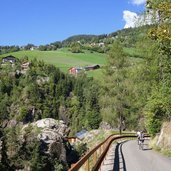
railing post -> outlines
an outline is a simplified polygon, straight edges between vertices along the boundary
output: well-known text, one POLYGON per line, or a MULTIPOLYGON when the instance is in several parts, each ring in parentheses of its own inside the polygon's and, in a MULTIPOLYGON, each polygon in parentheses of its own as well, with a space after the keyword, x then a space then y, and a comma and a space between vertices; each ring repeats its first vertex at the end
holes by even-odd
POLYGON ((99 152, 101 156, 102 151, 101 153, 102 144, 99 149, 99 152))
POLYGON ((93 165, 95 165, 97 160, 97 151, 95 151, 93 155, 93 165))
POLYGON ((86 161, 86 171, 89 171, 89 157, 86 161))
MULTIPOLYGON (((105 146, 105 142, 103 145, 103 147, 102 154, 104 152, 106 144, 105 146)), ((102 164, 104 165, 104 160, 103 158, 102 164)))

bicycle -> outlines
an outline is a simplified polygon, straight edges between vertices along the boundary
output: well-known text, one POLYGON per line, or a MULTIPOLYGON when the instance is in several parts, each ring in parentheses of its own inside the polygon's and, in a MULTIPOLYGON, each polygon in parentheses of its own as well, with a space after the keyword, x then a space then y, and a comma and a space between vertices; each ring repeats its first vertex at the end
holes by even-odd
POLYGON ((144 143, 144 139, 139 139, 139 149, 142 150, 143 150, 144 143))

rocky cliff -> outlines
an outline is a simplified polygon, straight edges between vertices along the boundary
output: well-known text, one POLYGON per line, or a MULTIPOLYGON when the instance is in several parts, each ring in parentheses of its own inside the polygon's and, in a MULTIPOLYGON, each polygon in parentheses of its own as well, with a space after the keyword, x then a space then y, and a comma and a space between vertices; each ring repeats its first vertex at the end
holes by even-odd
POLYGON ((165 122, 162 126, 162 127, 161 131, 157 138, 157 142, 156 145, 161 148, 166 148, 171 150, 171 122, 165 122))
MULTIPOLYGON (((25 171, 26 170, 30 171, 34 168, 38 170, 38 169, 47 170, 54 170, 59 167, 63 170, 67 170, 70 165, 78 159, 77 153, 74 150, 69 143, 66 138, 70 130, 66 124, 61 120, 57 120, 50 118, 46 118, 27 124, 19 124, 15 123, 13 127, 11 126, 5 128, 7 133, 3 142, 0 138, 0 162, 4 162, 1 160, 5 157, 8 161, 9 165, 5 163, 5 167, 8 167, 7 170, 21 170, 25 171), (23 161, 20 164, 19 161, 23 161), (5 155, 3 154, 5 150, 5 155)), ((1 165, 0 168, 1 171, 1 165)))
POLYGON ((39 142, 43 145, 42 152, 52 155, 52 154, 58 156, 58 157, 61 161, 66 162, 66 151, 65 147, 66 141, 65 137, 68 135, 69 131, 69 129, 65 123, 61 120, 57 120, 50 118, 45 118, 29 124, 23 126, 20 138, 20 140, 24 143, 27 132, 28 127, 32 127, 31 133, 32 131, 32 133, 39 142))

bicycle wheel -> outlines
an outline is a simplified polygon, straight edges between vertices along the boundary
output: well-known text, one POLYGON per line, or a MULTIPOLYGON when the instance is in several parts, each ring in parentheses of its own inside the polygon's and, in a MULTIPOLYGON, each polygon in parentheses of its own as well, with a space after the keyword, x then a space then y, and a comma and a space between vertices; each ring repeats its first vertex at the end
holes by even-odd
POLYGON ((142 150, 143 150, 143 143, 140 139, 139 144, 139 149, 142 150))
POLYGON ((143 142, 141 142, 141 150, 143 150, 143 142))
POLYGON ((141 141, 139 141, 139 149, 141 149, 141 141))

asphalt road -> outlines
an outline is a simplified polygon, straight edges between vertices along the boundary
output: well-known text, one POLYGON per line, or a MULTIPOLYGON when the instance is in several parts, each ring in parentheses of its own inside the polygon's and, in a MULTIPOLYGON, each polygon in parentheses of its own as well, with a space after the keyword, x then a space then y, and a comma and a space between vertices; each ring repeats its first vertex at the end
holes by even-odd
POLYGON ((145 140, 144 144, 144 150, 140 150, 136 140, 130 140, 132 141, 127 141, 119 143, 115 146, 113 145, 112 149, 109 150, 109 153, 105 160, 101 170, 104 171, 171 171, 171 158, 166 157, 159 153, 154 151, 148 147, 148 140, 145 140))

